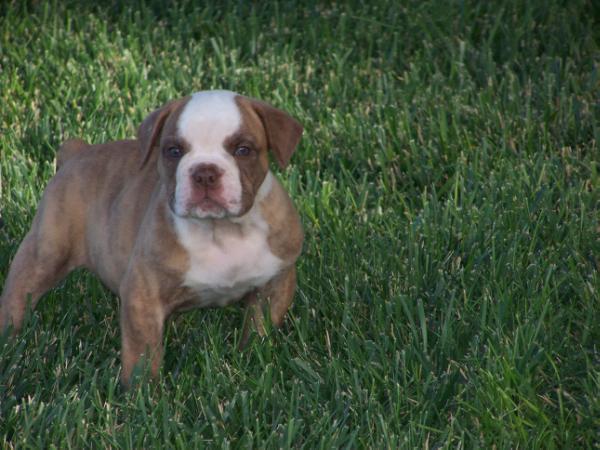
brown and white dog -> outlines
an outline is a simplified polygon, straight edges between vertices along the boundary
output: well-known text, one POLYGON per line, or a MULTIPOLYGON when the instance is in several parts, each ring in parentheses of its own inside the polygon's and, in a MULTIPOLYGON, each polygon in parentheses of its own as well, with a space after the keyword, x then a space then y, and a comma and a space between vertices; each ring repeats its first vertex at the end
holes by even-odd
POLYGON ((96 273, 107 286, 121 297, 122 381, 127 386, 134 367, 143 355, 149 360, 152 374, 157 375, 162 355, 162 338, 164 323, 171 313, 197 307, 225 306, 242 299, 250 309, 241 340, 243 345, 248 337, 249 322, 263 335, 262 303, 268 301, 272 323, 279 326, 291 304, 296 283, 295 262, 301 251, 303 233, 298 214, 284 189, 269 169, 267 151, 271 150, 280 167, 286 167, 301 137, 302 126, 288 114, 265 103, 227 91, 203 91, 167 104, 149 115, 138 129, 138 139, 90 145, 80 140, 69 140, 62 145, 57 158, 58 170, 47 186, 30 230, 21 244, 12 263, 0 302, 0 328, 20 330, 28 303, 34 309, 39 297, 77 267, 85 267, 96 273))

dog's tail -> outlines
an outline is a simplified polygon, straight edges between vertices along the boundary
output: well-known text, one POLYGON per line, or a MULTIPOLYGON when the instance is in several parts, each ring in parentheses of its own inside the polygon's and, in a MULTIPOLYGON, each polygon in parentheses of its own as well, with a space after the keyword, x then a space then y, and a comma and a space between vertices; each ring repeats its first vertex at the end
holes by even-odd
POLYGON ((73 138, 65 141, 61 146, 58 152, 57 157, 57 169, 59 169, 70 159, 76 154, 90 145, 83 140, 78 138, 73 138))

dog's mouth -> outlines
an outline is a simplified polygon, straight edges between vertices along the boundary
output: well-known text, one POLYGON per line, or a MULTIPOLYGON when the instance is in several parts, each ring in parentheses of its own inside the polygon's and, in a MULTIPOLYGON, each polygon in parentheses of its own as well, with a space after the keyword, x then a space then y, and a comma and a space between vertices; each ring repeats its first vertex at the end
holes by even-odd
POLYGON ((231 214, 227 206, 227 202, 219 198, 215 198, 210 195, 204 195, 199 198, 197 197, 183 205, 178 204, 174 194, 170 197, 169 206, 174 215, 184 218, 204 219, 219 218, 223 218, 231 214))
POLYGON ((191 211, 198 210, 204 214, 214 215, 219 216, 223 216, 227 211, 226 207, 219 201, 208 196, 207 196, 194 203, 190 209, 191 211))

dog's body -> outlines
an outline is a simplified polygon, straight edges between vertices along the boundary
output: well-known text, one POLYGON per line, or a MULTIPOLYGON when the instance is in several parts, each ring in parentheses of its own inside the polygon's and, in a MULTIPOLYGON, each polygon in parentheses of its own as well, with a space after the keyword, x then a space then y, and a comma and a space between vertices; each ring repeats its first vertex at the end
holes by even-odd
MULTIPOLYGON (((163 323, 172 312, 196 307, 221 306, 243 299, 251 309, 251 319, 262 334, 262 299, 269 299, 272 324, 280 325, 291 303, 295 286, 295 263, 302 246, 302 231, 298 215, 288 195, 268 168, 267 149, 271 149, 281 167, 286 165, 300 138, 302 127, 287 114, 268 105, 227 91, 207 91, 170 103, 149 115, 140 127, 137 139, 90 146, 81 140, 66 141, 58 155, 58 171, 46 188, 30 231, 19 248, 8 275, 0 303, 0 326, 20 329, 29 297, 33 308, 40 296, 77 267, 85 267, 95 272, 110 289, 121 296, 122 380, 127 385, 134 366, 143 355, 150 359, 152 372, 156 374, 161 360, 163 323)), ((246 322, 241 343, 247 339, 248 327, 246 322)))

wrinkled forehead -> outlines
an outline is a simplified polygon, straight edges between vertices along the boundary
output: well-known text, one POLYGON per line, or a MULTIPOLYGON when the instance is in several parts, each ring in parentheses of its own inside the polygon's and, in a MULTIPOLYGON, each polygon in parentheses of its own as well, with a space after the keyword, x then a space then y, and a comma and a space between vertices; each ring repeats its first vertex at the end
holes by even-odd
POLYGON ((260 120, 247 99, 231 91, 204 91, 193 94, 180 108, 177 115, 168 121, 168 134, 176 136, 186 142, 192 150, 200 150, 204 152, 218 151, 223 148, 224 144, 233 138, 250 139, 260 146, 264 145, 266 138, 260 120))

